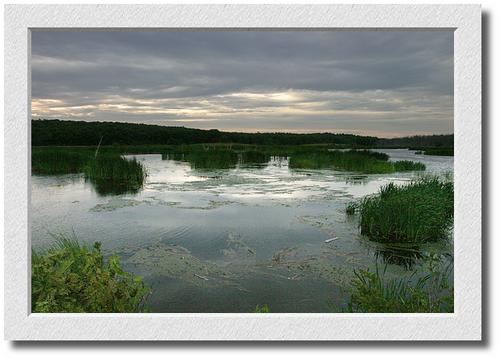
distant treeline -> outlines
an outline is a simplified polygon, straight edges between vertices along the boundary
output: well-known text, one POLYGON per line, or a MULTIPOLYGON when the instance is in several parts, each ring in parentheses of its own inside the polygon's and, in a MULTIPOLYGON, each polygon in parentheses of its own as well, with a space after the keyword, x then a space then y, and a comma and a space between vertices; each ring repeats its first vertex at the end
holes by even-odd
POLYGON ((418 150, 426 148, 454 148, 454 137, 451 133, 451 135, 437 135, 415 136, 398 138, 384 139, 378 139, 375 144, 379 147, 392 148, 400 148, 404 147, 418 150))
POLYGON ((116 122, 96 122, 53 120, 32 120, 32 145, 39 146, 57 145, 62 146, 74 146, 97 145, 101 140, 101 145, 173 145, 207 143, 234 143, 264 145, 295 145, 318 144, 333 144, 341 146, 370 147, 431 147, 453 146, 453 135, 420 136, 397 139, 380 139, 376 137, 347 134, 321 133, 306 134, 286 133, 253 133, 225 132, 217 130, 205 130, 189 128, 116 122))

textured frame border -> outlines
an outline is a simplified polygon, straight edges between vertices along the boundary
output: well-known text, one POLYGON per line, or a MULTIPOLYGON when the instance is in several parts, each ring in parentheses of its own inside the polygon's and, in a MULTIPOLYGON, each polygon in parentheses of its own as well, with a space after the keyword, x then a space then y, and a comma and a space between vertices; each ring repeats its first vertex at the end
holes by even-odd
POLYGON ((481 340, 481 62, 481 9, 479 5, 7 5, 5 9, 5 287, 5 338, 11 340, 481 340), (30 230, 29 226, 30 174, 30 119, 31 109, 30 64, 30 30, 35 28, 279 28, 318 28, 331 29, 354 28, 435 28, 454 29, 455 64, 454 69, 455 187, 455 314, 449 314, 30 314, 30 230))

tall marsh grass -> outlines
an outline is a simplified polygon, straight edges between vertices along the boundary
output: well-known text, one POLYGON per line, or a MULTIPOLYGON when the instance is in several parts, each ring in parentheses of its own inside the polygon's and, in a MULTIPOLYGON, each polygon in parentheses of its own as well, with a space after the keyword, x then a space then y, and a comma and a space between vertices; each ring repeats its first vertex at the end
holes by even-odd
POLYGON ((122 157, 118 152, 106 150, 101 152, 96 156, 94 149, 88 147, 84 148, 70 147, 55 147, 51 148, 32 148, 32 174, 53 175, 77 173, 83 173, 86 179, 90 181, 94 186, 99 194, 121 194, 127 192, 135 192, 142 188, 147 175, 146 170, 139 162, 134 159, 127 159, 122 157))
POLYGON ((422 243, 439 241, 447 238, 453 223, 454 203, 454 189, 452 180, 441 180, 436 177, 425 177, 400 187, 392 183, 383 186, 377 194, 365 197, 358 205, 357 209, 360 213, 360 228, 362 234, 368 236, 370 240, 385 243, 422 243))
POLYGON ((97 192, 103 195, 110 194, 120 194, 129 192, 133 193, 142 188, 147 175, 146 170, 143 165, 134 158, 127 159, 120 156, 106 155, 100 155, 93 161, 88 162, 84 169, 85 176, 95 187, 97 192))
POLYGON ((351 171, 367 173, 392 173, 398 171, 408 171, 425 170, 425 164, 408 161, 389 162, 387 154, 366 150, 351 150, 347 151, 312 151, 292 154, 289 163, 290 168, 303 169, 331 169, 351 171))
POLYGON ((93 155, 92 151, 88 150, 73 150, 57 148, 32 148, 32 174, 51 175, 74 173, 81 173, 89 160, 92 159, 93 155))

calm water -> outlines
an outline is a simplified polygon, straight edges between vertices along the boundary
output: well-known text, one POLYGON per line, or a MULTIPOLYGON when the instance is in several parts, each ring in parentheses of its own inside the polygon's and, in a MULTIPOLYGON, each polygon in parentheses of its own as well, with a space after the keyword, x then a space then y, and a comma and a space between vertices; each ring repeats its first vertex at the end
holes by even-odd
MULTIPOLYGON (((369 242, 358 234, 357 219, 345 215, 344 208, 349 201, 373 193, 388 182, 406 183, 418 174, 402 173, 386 175, 364 175, 328 170, 297 171, 289 169, 287 158, 272 158, 269 163, 251 167, 239 167, 228 170, 193 170, 188 163, 162 159, 161 155, 136 155, 145 166, 149 175, 143 190, 136 194, 101 196, 80 175, 52 176, 32 176, 32 246, 43 247, 53 242, 52 234, 74 232, 80 241, 88 243, 101 242, 107 254, 118 253, 127 269, 143 276, 153 289, 150 301, 152 312, 250 312, 259 304, 268 304, 272 312, 325 312, 346 302, 347 294, 343 290, 353 276, 353 269, 386 265, 389 276, 409 275, 423 266, 422 256, 432 251, 443 254, 445 259, 451 258, 453 251, 452 244, 428 245, 412 249, 393 249, 369 242)), ((426 163, 428 173, 442 174, 453 171, 453 157, 416 155, 409 150, 379 150, 389 154, 392 160, 412 160, 426 163)))

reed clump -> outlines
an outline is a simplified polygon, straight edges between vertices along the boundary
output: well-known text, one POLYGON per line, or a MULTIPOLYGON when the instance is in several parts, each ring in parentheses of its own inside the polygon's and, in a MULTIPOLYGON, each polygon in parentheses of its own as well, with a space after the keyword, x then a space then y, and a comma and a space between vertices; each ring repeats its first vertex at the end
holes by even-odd
POLYGON ((424 177, 407 185, 398 186, 393 183, 383 186, 377 194, 363 198, 357 207, 360 213, 360 224, 361 234, 368 236, 369 240, 385 243, 422 243, 439 241, 447 238, 453 223, 454 203, 454 195, 453 182, 449 180, 442 180, 436 177, 424 177))
POLYGON ((97 191, 101 194, 120 194, 128 192, 136 192, 143 187, 147 174, 146 170, 143 165, 134 158, 128 159, 112 154, 102 154, 92 161, 88 162, 84 169, 85 176, 91 183, 95 185, 97 191))
POLYGON ((426 167, 423 163, 419 162, 415 162, 406 160, 402 161, 397 161, 393 163, 394 168, 396 172, 415 171, 423 171, 427 168, 426 167))
POLYGON ((68 313, 80 312, 99 313, 107 313, 140 312, 145 311, 145 303, 150 290, 142 281, 140 277, 135 276, 123 270, 117 256, 111 256, 105 259, 102 253, 100 244, 96 243, 90 248, 80 245, 75 238, 59 236, 52 247, 44 251, 32 251, 32 312, 55 313, 59 312, 68 313))
POLYGON ((304 169, 330 169, 369 173, 388 173, 408 171, 421 171, 426 169, 425 165, 419 162, 405 161, 390 162, 388 154, 368 150, 330 151, 323 151, 316 150, 305 152, 297 152, 291 155, 289 165, 291 168, 304 169))

